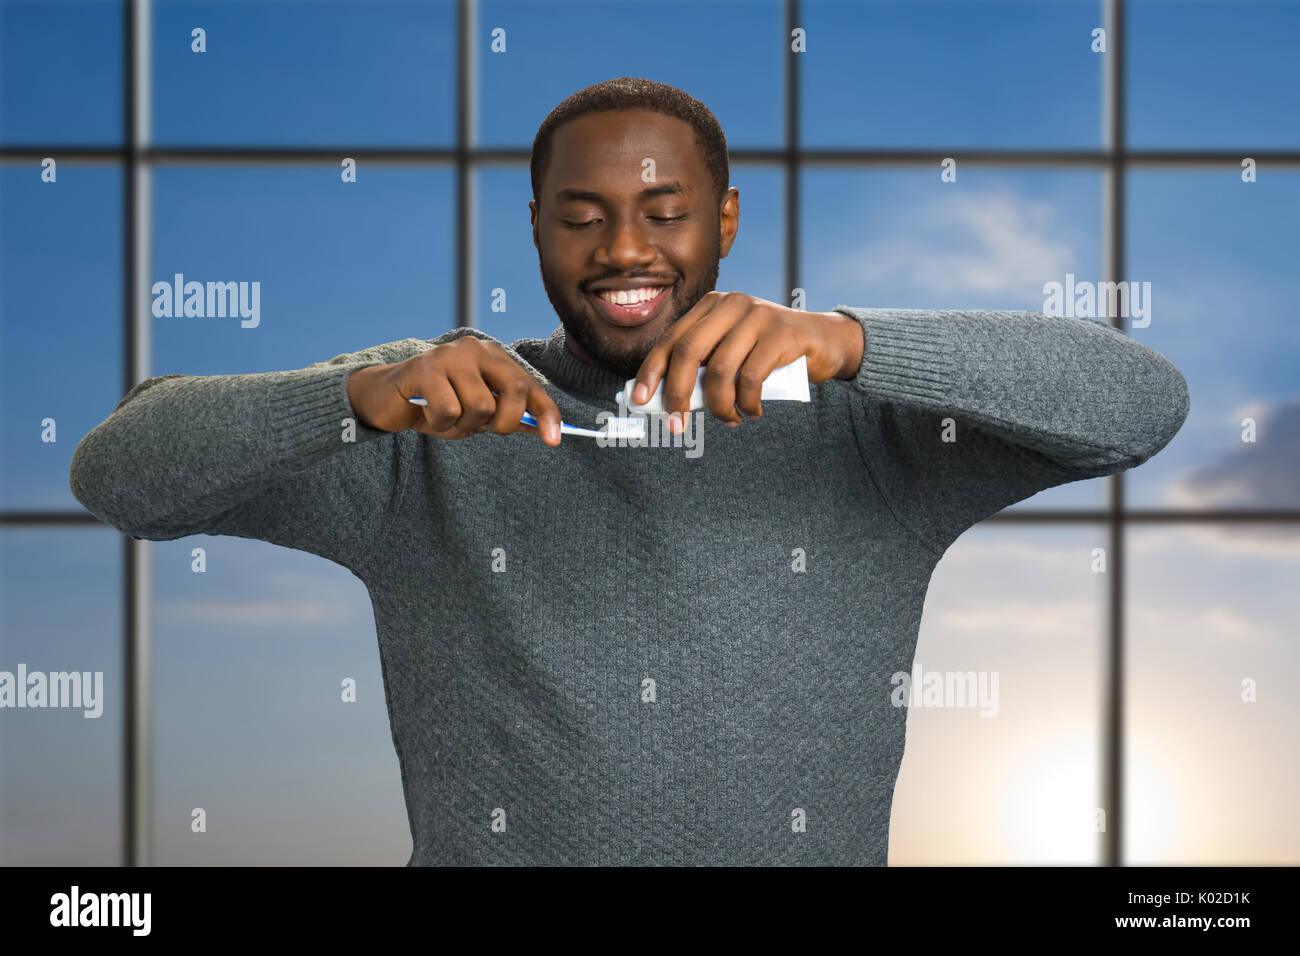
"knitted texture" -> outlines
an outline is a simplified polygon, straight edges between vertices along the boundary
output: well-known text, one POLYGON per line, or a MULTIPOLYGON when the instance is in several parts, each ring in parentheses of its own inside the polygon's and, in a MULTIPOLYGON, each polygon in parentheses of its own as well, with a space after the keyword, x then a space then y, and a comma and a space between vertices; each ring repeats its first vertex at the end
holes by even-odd
MULTIPOLYGON (((1024 312, 879 310, 836 306, 863 326, 866 347, 855 378, 811 384, 811 403, 773 401, 734 431, 703 410, 691 415, 697 447, 608 447, 569 435, 554 449, 534 435, 485 433, 453 441, 356 425, 354 441, 344 441, 348 374, 363 366, 396 362, 476 330, 391 342, 294 370, 217 376, 163 375, 138 384, 78 446, 71 464, 71 491, 94 515, 132 537, 163 541, 204 532, 254 538, 313 553, 345 566, 366 585, 373 604, 392 735, 400 766, 414 850, 407 864, 887 864, 891 800, 904 748, 906 708, 893 706, 891 676, 911 672, 926 589, 937 561, 965 528, 1045 488, 1138 466, 1169 443, 1190 407, 1185 378, 1161 355, 1097 321, 1024 312)), ((574 358, 562 326, 545 339, 520 339, 505 348, 544 384, 568 423, 596 427, 600 411, 615 413, 622 377, 574 358)))

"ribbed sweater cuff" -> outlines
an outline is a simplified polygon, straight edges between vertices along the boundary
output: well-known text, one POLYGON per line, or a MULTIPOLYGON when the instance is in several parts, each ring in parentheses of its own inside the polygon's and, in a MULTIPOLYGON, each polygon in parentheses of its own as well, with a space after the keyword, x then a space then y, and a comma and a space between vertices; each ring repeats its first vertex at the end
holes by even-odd
POLYGON ((362 424, 347 395, 347 376, 358 369, 384 363, 377 361, 363 361, 354 363, 305 368, 283 373, 284 377, 268 390, 266 413, 275 430, 276 444, 284 456, 283 462, 290 467, 307 467, 349 446, 345 439, 345 418, 355 422, 351 444, 364 443, 392 433, 362 424))
POLYGON ((865 341, 862 362, 851 384, 855 388, 884 400, 941 400, 949 394, 956 368, 949 313, 924 310, 869 309, 838 305, 833 310, 855 318, 863 327, 865 341))

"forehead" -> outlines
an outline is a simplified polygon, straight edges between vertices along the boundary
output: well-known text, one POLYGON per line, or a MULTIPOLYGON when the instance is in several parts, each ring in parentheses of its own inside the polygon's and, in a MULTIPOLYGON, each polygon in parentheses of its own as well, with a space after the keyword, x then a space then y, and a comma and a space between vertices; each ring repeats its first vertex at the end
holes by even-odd
POLYGON ((654 159, 656 181, 677 180, 701 193, 709 187, 708 173, 691 125, 681 119, 649 111, 631 111, 608 111, 586 114, 561 126, 554 134, 548 167, 545 173, 545 191, 552 194, 563 188, 603 188, 610 191, 633 192, 643 189, 647 182, 642 178, 645 158, 654 159))

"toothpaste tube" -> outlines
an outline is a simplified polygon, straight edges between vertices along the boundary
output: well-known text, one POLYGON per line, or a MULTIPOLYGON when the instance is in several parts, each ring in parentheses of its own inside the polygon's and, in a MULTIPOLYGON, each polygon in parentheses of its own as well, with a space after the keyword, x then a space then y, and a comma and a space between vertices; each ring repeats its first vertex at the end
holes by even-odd
MULTIPOLYGON (((806 402, 811 401, 805 356, 801 356, 794 361, 773 370, 763 382, 760 395, 761 401, 776 400, 786 400, 806 402)), ((631 399, 637 380, 633 378, 626 381, 624 388, 616 395, 616 400, 634 413, 660 413, 664 411, 662 400, 663 379, 644 405, 635 404, 631 399)), ((698 371, 696 384, 691 394, 689 408, 695 410, 705 408, 704 387, 706 368, 702 366, 698 371)))

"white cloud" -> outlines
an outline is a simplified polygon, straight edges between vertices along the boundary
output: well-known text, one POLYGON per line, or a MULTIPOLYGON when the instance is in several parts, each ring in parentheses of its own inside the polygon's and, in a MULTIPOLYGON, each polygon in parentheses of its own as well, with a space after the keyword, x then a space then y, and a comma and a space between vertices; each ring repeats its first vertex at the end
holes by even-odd
POLYGON ((1252 624, 1243 617, 1224 607, 1213 607, 1203 618, 1205 630, 1212 635, 1230 638, 1238 638, 1250 635, 1253 629, 1252 624))
MULTIPOLYGON (((1260 528, 1249 537, 1232 537, 1246 528, 1215 525, 1135 526, 1126 541, 1129 638, 1136 645, 1164 634, 1254 648, 1288 661, 1295 653, 1283 630, 1295 612, 1296 598, 1272 582, 1290 580, 1300 562, 1300 528, 1277 528, 1273 540, 1260 528)), ((990 532, 961 539, 940 562, 926 604, 922 633, 963 644, 994 638, 1025 642, 1059 641, 1070 633, 1093 642, 1101 639, 1106 600, 1103 577, 1090 572, 1090 546, 1032 540, 1027 533, 990 532)))
POLYGON ((1181 657, 1180 667, 1193 657, 1196 665, 1187 665, 1204 679, 1211 680, 1219 676, 1222 666, 1220 657, 1210 657, 1210 651, 1217 646, 1234 648, 1239 652, 1260 654, 1280 670, 1291 668, 1295 655, 1294 644, 1272 624, 1279 608, 1260 608, 1259 613, 1249 619, 1207 597, 1207 604, 1182 607, 1176 598, 1166 594, 1144 595, 1132 600, 1126 633, 1127 645, 1132 652, 1146 654, 1148 645, 1153 648, 1155 656, 1172 651, 1181 657))
POLYGON ((1177 538, 1171 536, 1131 537, 1125 547, 1130 553, 1163 552, 1171 559, 1184 558, 1187 547, 1194 546, 1219 558, 1250 558, 1255 557, 1291 561, 1300 560, 1300 524, 1292 523, 1280 524, 1208 522, 1184 526, 1180 529, 1187 537, 1177 538))
POLYGON ((1256 440, 1252 443, 1240 443, 1211 464, 1195 467, 1171 482, 1167 489, 1168 498, 1174 507, 1219 509, 1258 508, 1275 509, 1300 509, 1300 398, 1277 403, 1252 402, 1238 408, 1233 416, 1233 428, 1246 416, 1256 420, 1256 440))
POLYGON ((886 279, 907 281, 919 294, 964 292, 1023 296, 1028 291, 1039 294, 1044 281, 1062 280, 1076 258, 1070 246, 1058 237, 1063 231, 1053 220, 1053 208, 1050 202, 1030 202, 1007 191, 978 195, 954 194, 934 200, 919 210, 897 210, 898 230, 885 223, 880 226, 890 235, 844 254, 829 266, 828 277, 834 285, 849 288, 886 279))
POLYGON ((1030 640, 1045 636, 1056 640, 1064 629, 1078 627, 1083 622, 1090 623, 1097 617, 1099 610, 1096 602, 1035 602, 1020 601, 991 605, 980 605, 937 613, 935 626, 956 632, 996 632, 1000 635, 1030 640))

